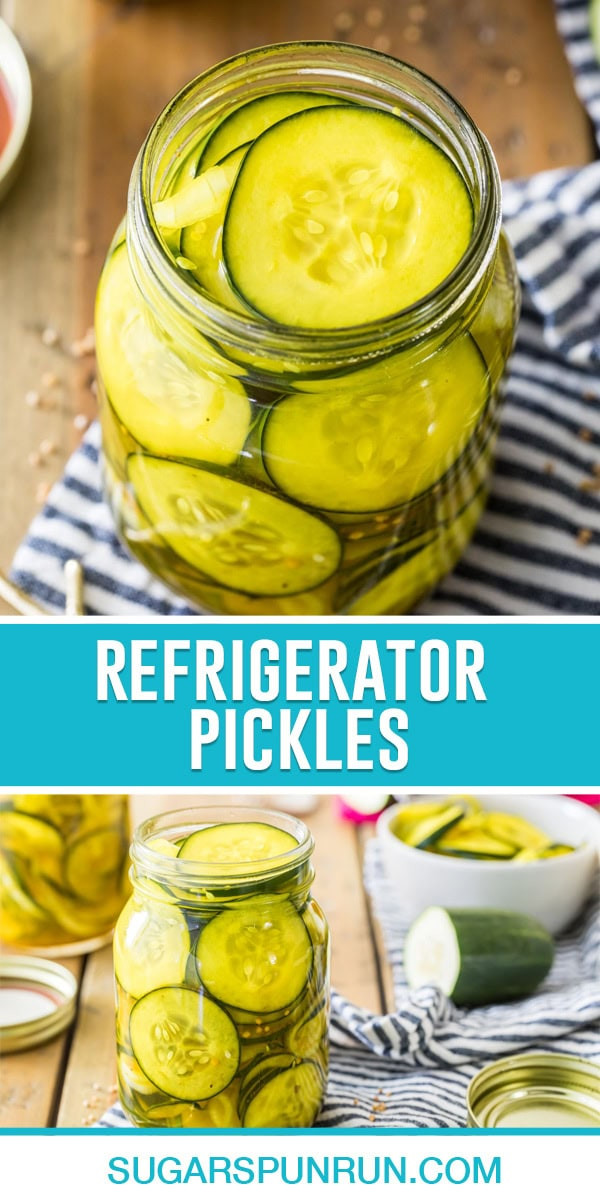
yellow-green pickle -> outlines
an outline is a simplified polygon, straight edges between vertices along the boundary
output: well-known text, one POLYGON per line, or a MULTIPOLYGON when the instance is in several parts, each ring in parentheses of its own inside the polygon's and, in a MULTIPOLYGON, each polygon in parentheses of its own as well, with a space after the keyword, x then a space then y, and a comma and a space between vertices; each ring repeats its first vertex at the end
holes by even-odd
POLYGON ((518 309, 518 290, 512 254, 500 227, 500 182, 491 150, 466 113, 433 81, 394 59, 352 46, 310 43, 268 47, 231 60, 195 80, 177 96, 152 128, 133 171, 127 218, 113 241, 99 286, 96 325, 107 492, 123 539, 154 573, 206 611, 235 614, 371 614, 408 611, 452 568, 472 534, 486 499, 498 418, 499 386, 512 344, 518 309))
POLYGON ((311 1127, 321 1107, 327 1079, 329 999, 329 935, 325 917, 311 894, 313 841, 304 824, 282 814, 219 807, 176 812, 145 822, 136 832, 131 852, 133 893, 117 923, 114 942, 117 1015, 118 1078, 122 1106, 135 1125, 155 1127, 311 1127))
POLYGON ((73 953, 102 944, 109 938, 118 915, 130 892, 127 870, 130 833, 127 797, 114 795, 16 795, 0 803, 0 939, 9 944, 49 952, 55 949, 73 953))

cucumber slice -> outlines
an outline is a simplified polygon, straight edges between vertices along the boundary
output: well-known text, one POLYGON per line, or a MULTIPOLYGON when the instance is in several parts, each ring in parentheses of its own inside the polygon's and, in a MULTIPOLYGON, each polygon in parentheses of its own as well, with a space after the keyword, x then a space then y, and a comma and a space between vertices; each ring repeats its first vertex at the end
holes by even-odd
POLYGON ((263 460, 274 482, 284 493, 301 502, 332 511, 355 512, 377 511, 398 506, 427 491, 451 467, 472 434, 488 396, 487 368, 473 340, 467 335, 430 358, 427 363, 406 370, 405 378, 398 376, 398 364, 390 366, 390 376, 386 381, 374 375, 373 392, 365 392, 366 376, 343 382, 338 392, 293 395, 276 404, 266 422, 263 435, 263 460))
POLYGON ((32 899, 14 866, 4 854, 0 852, 0 938, 10 941, 23 939, 33 934, 48 923, 48 914, 32 899))
POLYGON ((260 1087, 267 1077, 295 1065, 298 1060, 294 1054, 283 1051, 262 1055, 254 1060, 242 1075, 240 1094, 240 1107, 244 1106, 246 1098, 256 1089, 257 1082, 260 1087))
POLYGON ((445 808, 442 812, 424 818, 415 825, 403 830, 401 838, 408 845, 423 850, 437 843, 442 834, 446 833, 464 817, 464 808, 459 805, 454 805, 445 808))
POLYGON ((289 1030, 285 1039, 286 1045, 291 1052, 302 1058, 316 1058, 322 1050, 327 1038, 328 1030, 328 1013, 324 998, 318 1006, 289 1030))
POLYGON ((99 287, 96 318, 96 350, 104 387, 117 416, 133 437, 149 451, 167 455, 198 458, 206 462, 222 465, 233 462, 242 448, 250 426, 251 412, 250 403, 242 386, 236 378, 218 372, 218 363, 212 350, 203 368, 204 357, 199 349, 199 363, 189 364, 158 336, 131 276, 126 246, 121 244, 106 264, 99 287), (209 366, 212 360, 216 363, 214 372, 209 366))
POLYGON ((309 1127, 313 1124, 322 1103, 324 1084, 322 1072, 315 1062, 302 1062, 283 1071, 278 1071, 252 1094, 241 1109, 243 1127, 266 1128, 296 1128, 309 1127))
POLYGON ((119 831, 114 829, 100 829, 75 841, 67 848, 65 864, 65 878, 69 888, 77 895, 90 902, 101 900, 107 890, 120 888, 119 878, 126 856, 127 848, 119 831))
POLYGON ((128 464, 129 475, 140 504, 157 531, 181 558, 225 586, 254 595, 290 595, 317 587, 333 574, 339 564, 341 549, 339 539, 332 527, 311 514, 270 494, 236 480, 186 465, 141 455, 130 457, 128 464))
POLYGON ((129 900, 118 919, 115 931, 113 951, 116 977, 124 990, 137 999, 146 993, 163 987, 183 984, 191 946, 190 935, 184 914, 159 885, 150 880, 144 880, 144 889, 152 898, 141 909, 134 899, 129 900))
POLYGON ((298 848, 298 843, 292 835, 267 823, 255 822, 236 822, 214 825, 197 831, 187 837, 179 850, 178 858, 207 863, 217 866, 239 868, 239 864, 248 865, 254 863, 264 864, 265 860, 281 855, 298 848))
POLYGON ((253 141, 268 128, 283 119, 298 112, 313 108, 339 104, 339 100, 335 97, 317 93, 290 91, 260 97, 241 106, 222 121, 208 140, 200 162, 201 171, 219 162, 228 154, 245 143, 253 141))
POLYGON ((438 838, 432 847, 437 853, 457 857, 502 860, 511 860, 517 851, 514 844, 507 843, 488 835, 483 828, 476 829, 464 827, 464 822, 460 822, 459 826, 444 836, 438 838))
POLYGON ((87 906, 82 900, 67 893, 49 879, 31 869, 23 867, 23 876, 25 884, 35 903, 48 912, 59 929, 76 939, 92 937, 109 930, 117 915, 121 904, 120 893, 113 892, 102 905, 87 906))
POLYGON ((532 993, 547 975, 552 965, 554 953, 553 940, 540 923, 524 915, 490 909, 446 909, 431 906, 410 927, 404 946, 404 967, 409 986, 414 989, 429 983, 437 986, 458 1005, 473 1006, 509 1000, 532 993))
POLYGON ((311 971, 313 951, 306 926, 291 902, 271 897, 246 901, 218 915, 201 932, 197 945, 198 972, 203 984, 219 1001, 250 1013, 273 1013, 290 1005, 303 992, 311 971))
POLYGON ((234 287, 251 307, 280 324, 321 329, 348 327, 376 321, 403 310, 435 289, 453 270, 469 246, 473 221, 471 202, 463 180, 447 156, 407 122, 383 110, 340 105, 301 112, 277 123, 258 137, 244 159, 229 202, 223 234, 224 259, 234 287))
POLYGON ((199 995, 195 990, 178 987, 162 987, 141 997, 133 1008, 130 1020, 130 1030, 133 1053, 142 1071, 160 1090, 177 1099, 191 1101, 206 1100, 224 1090, 231 1082, 237 1071, 239 1063, 239 1044, 235 1026, 225 1011, 207 997, 199 995))
POLYGON ((23 812, 5 810, 0 812, 0 846, 3 850, 21 855, 25 859, 31 859, 39 871, 55 882, 61 883, 65 845, 63 838, 54 825, 39 817, 23 812))
MULTIPOLYGON (((222 253, 222 235, 225 216, 230 192, 223 194, 220 206, 212 215, 202 220, 197 221, 183 229, 181 239, 181 256, 190 264, 189 269, 194 278, 209 295, 227 307, 243 312, 248 311, 231 287, 225 271, 222 253)), ((235 168, 236 175, 249 146, 242 146, 231 153, 223 164, 235 168)))

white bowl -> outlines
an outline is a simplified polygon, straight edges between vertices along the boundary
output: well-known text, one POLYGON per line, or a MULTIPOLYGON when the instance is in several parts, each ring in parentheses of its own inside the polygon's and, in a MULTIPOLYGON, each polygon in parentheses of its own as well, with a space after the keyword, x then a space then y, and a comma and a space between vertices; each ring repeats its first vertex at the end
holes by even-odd
MULTIPOLYGON (((574 853, 532 862, 497 862, 445 857, 408 846, 393 834, 390 827, 399 808, 395 805, 381 814, 377 826, 386 875, 397 887, 398 905, 411 921, 430 905, 446 907, 488 907, 527 914, 539 920, 551 934, 556 934, 566 928, 580 912, 591 892, 600 848, 600 818, 597 812, 576 801, 557 795, 497 795, 475 797, 484 809, 521 815, 543 830, 555 841, 576 846, 574 853)), ((438 797, 422 797, 436 802, 438 797)))
POLYGON ((8 92, 12 110, 12 127, 6 144, 0 155, 0 199, 14 182, 21 163, 31 119, 32 105, 32 84, 27 61, 19 42, 4 20, 0 19, 0 72, 8 92))

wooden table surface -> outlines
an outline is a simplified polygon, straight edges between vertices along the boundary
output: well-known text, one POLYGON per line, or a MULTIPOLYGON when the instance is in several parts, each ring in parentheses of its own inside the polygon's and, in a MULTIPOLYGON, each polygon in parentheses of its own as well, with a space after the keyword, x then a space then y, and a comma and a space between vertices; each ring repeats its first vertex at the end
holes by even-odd
POLYGON ((172 94, 188 79, 222 58, 261 43, 300 38, 341 38, 373 46, 405 58, 437 78, 459 97, 491 140, 505 178, 588 160, 595 155, 589 124, 577 100, 554 20, 552 0, 278 0, 154 0, 145 4, 138 0, 0 0, 0 14, 15 28, 29 57, 34 85, 34 112, 28 162, 17 184, 0 208, 0 566, 5 571, 26 528, 81 434, 82 421, 94 415, 94 357, 72 352, 92 323, 94 289, 107 245, 124 208, 127 183, 134 158, 149 125, 172 94), (43 330, 55 331, 56 345, 44 344, 43 330))
MULTIPOLYGON (((0 1063, 0 1127, 58 1126, 76 1128, 94 1123, 116 1098, 115 1063, 114 1002, 111 947, 107 947, 87 957, 60 960, 81 979, 77 1018, 70 1030, 47 1045, 4 1057, 0 1063)), ((332 933, 332 985, 356 1003, 376 1012, 387 1011, 392 1003, 391 978, 379 936, 362 883, 362 861, 365 842, 372 834, 372 826, 354 827, 336 817, 331 797, 321 797, 317 809, 306 818, 314 836, 316 877, 314 891, 328 918, 332 933)), ((165 809, 164 797, 135 798, 131 804, 134 822, 165 809)), ((188 801, 180 796, 171 805, 177 808, 184 807, 188 801)))

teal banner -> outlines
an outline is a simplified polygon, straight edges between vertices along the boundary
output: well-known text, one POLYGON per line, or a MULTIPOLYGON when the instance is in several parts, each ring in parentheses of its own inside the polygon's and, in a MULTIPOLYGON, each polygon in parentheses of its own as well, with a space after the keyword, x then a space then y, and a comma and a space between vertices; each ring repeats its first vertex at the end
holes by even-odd
POLYGON ((391 789, 474 786, 597 789, 600 781, 600 623, 405 620, 361 621, 244 622, 182 619, 157 623, 59 619, 36 622, 5 620, 0 623, 3 789, 166 787, 290 787, 372 786, 391 789))

